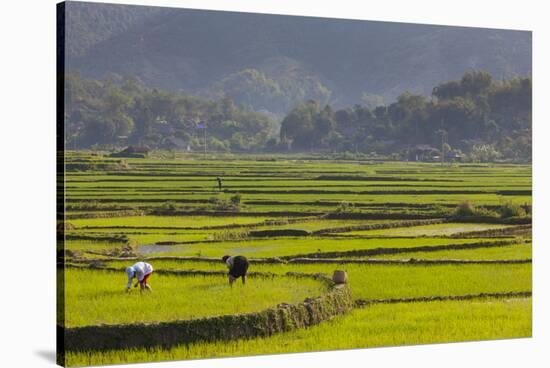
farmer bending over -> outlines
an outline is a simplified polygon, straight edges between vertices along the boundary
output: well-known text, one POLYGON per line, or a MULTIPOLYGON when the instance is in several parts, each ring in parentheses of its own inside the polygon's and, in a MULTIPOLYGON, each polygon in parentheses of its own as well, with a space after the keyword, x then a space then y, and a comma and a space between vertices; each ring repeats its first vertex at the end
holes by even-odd
POLYGON ((137 262, 132 266, 126 268, 126 273, 128 277, 128 282, 126 287, 128 292, 130 291, 132 283, 134 276, 137 280, 133 287, 140 285, 140 291, 146 290, 151 291, 153 290, 147 282, 153 271, 153 266, 145 262, 137 262))
POLYGON ((249 265, 247 258, 243 256, 232 256, 226 255, 221 258, 226 264, 229 270, 228 277, 229 275, 229 281, 230 287, 240 276, 242 279, 242 284, 244 285, 246 281, 246 275, 249 265))

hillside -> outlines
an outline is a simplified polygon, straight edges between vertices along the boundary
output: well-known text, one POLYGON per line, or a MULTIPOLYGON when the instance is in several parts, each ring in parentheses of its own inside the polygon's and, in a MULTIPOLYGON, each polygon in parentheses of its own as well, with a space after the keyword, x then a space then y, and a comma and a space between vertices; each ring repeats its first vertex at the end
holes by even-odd
POLYGON ((487 70, 498 80, 531 73, 531 32, 360 21, 223 12, 82 3, 68 3, 68 44, 68 67, 70 71, 79 71, 84 77, 100 79, 107 75, 134 76, 149 86, 216 98, 227 94, 237 102, 255 109, 283 114, 302 100, 313 99, 340 107, 359 103, 364 94, 381 96, 389 104, 404 91, 428 95, 439 82, 460 78, 468 69, 487 70))

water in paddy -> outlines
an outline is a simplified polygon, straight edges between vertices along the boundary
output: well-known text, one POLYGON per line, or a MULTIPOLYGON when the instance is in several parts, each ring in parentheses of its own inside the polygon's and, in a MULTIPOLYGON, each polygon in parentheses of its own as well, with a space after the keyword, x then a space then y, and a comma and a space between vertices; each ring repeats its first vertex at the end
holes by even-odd
POLYGON ((176 250, 179 246, 173 245, 164 245, 150 244, 147 244, 139 246, 139 253, 144 254, 160 253, 164 253, 176 250))

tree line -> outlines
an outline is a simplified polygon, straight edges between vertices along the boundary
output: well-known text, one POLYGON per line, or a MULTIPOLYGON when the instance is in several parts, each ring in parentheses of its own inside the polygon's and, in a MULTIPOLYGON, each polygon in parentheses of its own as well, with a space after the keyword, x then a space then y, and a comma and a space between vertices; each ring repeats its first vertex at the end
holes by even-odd
POLYGON ((75 73, 66 74, 66 97, 66 147, 70 149, 95 148, 112 148, 124 145, 146 145, 152 148, 203 149, 205 142, 208 150, 223 151, 347 152, 354 153, 391 155, 402 159, 416 146, 444 147, 444 151, 470 155, 474 160, 485 161, 504 159, 527 161, 531 159, 531 77, 519 77, 500 81, 483 71, 469 71, 459 80, 442 83, 434 87, 431 97, 405 92, 390 104, 374 99, 342 109, 334 109, 330 103, 309 100, 298 103, 281 119, 265 111, 255 111, 249 106, 235 104, 231 98, 221 95, 214 99, 200 97, 148 87, 132 78, 99 80, 86 79, 75 73))
POLYGON ((468 71, 460 80, 441 83, 433 89, 432 95, 428 97, 407 92, 400 95, 394 103, 372 107, 358 105, 334 111, 330 105, 322 105, 312 100, 301 103, 291 110, 282 122, 279 139, 282 147, 291 150, 320 150, 394 154, 403 156, 417 145, 441 147, 447 152, 474 154, 473 160, 488 161, 500 158, 531 160, 531 96, 532 82, 531 77, 518 77, 503 81, 495 81, 489 73, 481 71, 468 71))
POLYGON ((217 151, 238 150, 261 150, 269 136, 276 134, 277 123, 270 115, 235 105, 231 99, 225 97, 214 100, 147 87, 135 79, 111 80, 100 81, 82 78, 78 73, 70 73, 65 76, 65 105, 66 137, 65 144, 68 149, 97 148, 108 149, 123 145, 138 145, 153 148, 202 149, 205 136, 208 149, 217 151))

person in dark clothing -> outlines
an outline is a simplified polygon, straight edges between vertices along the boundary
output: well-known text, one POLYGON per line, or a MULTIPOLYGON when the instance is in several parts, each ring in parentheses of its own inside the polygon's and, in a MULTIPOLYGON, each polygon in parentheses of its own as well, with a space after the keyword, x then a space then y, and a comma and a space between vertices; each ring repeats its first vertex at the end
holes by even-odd
POLYGON ((218 176, 216 179, 218 183, 218 186, 220 192, 222 189, 222 181, 221 177, 218 176))
POLYGON ((229 278, 229 282, 230 286, 241 276, 243 285, 246 283, 246 275, 249 265, 247 258, 243 256, 232 256, 226 255, 221 258, 227 266, 229 270, 228 274, 229 278))

